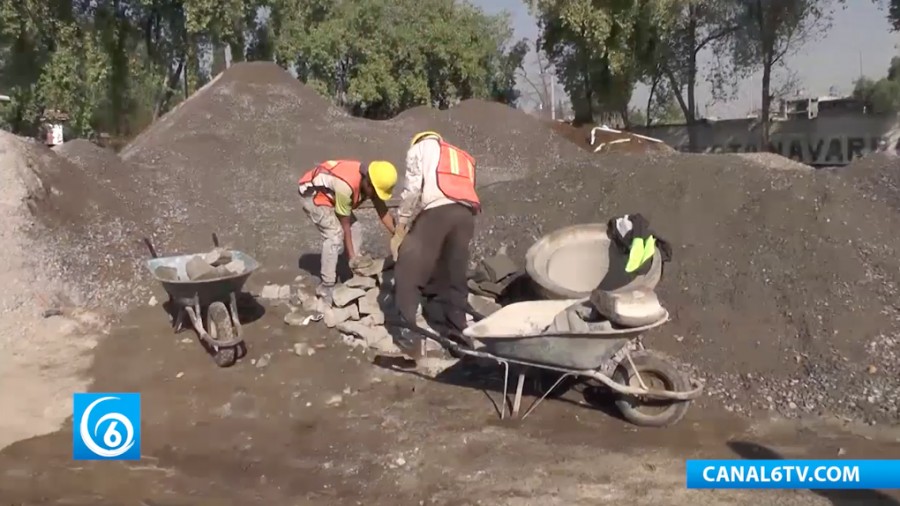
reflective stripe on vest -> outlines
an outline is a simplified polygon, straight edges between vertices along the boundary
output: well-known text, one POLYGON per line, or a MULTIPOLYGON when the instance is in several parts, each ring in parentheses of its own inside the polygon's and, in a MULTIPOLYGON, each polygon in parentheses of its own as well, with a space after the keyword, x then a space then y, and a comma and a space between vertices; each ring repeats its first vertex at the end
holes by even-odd
POLYGON ((628 261, 626 265, 626 272, 631 273, 637 270, 653 257, 656 249, 655 238, 651 235, 645 240, 639 237, 634 238, 631 246, 628 261))
POLYGON ((475 190, 476 172, 475 160, 469 153, 442 141, 438 141, 440 148, 440 156, 437 168, 436 180, 438 188, 448 199, 469 205, 477 212, 481 210, 480 201, 475 190))
MULTIPOLYGON (((304 174, 299 181, 299 185, 310 183, 320 174, 327 174, 337 178, 345 183, 351 188, 352 194, 352 207, 355 209, 361 202, 361 185, 362 181, 361 168, 361 162, 348 160, 329 160, 318 165, 313 169, 304 174)), ((318 206, 334 207, 334 197, 330 190, 317 187, 314 187, 317 191, 312 201, 318 206)))

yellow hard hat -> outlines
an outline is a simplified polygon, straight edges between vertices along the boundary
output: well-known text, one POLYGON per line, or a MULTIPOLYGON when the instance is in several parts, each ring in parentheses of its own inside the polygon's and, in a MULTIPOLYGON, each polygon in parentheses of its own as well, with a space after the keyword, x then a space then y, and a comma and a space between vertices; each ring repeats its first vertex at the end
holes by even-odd
POLYGON ((368 176, 377 195, 381 200, 386 201, 391 198, 393 189, 398 178, 397 171, 394 165, 387 161, 374 161, 369 163, 368 172, 368 176))
POLYGON ((410 147, 414 146, 418 142, 428 137, 435 137, 439 140, 443 140, 442 139, 441 135, 433 131, 424 131, 416 134, 411 140, 410 147))

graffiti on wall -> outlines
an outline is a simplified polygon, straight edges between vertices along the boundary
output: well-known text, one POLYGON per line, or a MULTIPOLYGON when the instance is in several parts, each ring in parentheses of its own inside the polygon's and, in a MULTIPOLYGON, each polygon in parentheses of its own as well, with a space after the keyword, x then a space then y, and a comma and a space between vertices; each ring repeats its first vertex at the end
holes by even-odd
MULTIPOLYGON (((768 151, 811 165, 846 165, 856 158, 860 158, 866 154, 884 149, 886 143, 891 142, 888 138, 880 136, 833 136, 817 138, 810 138, 804 135, 791 136, 785 135, 777 135, 769 144, 768 151)), ((757 143, 743 143, 735 141, 724 144, 718 144, 702 147, 700 151, 708 153, 744 153, 760 151, 757 143)), ((686 144, 675 147, 681 151, 689 152, 689 146, 686 144)), ((892 147, 900 153, 900 137, 892 147)))

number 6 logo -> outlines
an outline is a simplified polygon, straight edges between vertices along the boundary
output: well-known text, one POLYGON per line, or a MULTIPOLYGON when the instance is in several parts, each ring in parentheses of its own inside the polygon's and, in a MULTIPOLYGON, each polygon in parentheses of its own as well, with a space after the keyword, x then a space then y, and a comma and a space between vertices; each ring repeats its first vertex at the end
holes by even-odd
POLYGON ((93 409, 102 402, 110 400, 119 400, 119 397, 109 396, 97 399, 88 405, 82 415, 80 426, 80 436, 85 446, 92 452, 101 457, 111 458, 123 455, 135 444, 134 435, 134 428, 131 422, 125 415, 115 412, 111 412, 104 415, 94 424, 93 431, 90 430, 89 423, 90 415, 93 409), (102 438, 104 444, 108 449, 102 447, 94 440, 102 423, 111 421, 102 438), (123 426, 126 434, 123 441, 122 433, 118 430, 119 424, 123 426))

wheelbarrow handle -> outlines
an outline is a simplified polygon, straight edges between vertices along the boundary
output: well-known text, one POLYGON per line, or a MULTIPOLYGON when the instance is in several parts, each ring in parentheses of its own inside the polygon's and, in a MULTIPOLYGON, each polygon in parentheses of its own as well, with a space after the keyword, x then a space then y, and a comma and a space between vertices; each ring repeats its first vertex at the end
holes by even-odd
POLYGON ((154 258, 158 258, 158 255, 152 243, 149 238, 145 237, 144 236, 143 241, 147 247, 153 259, 154 258))

